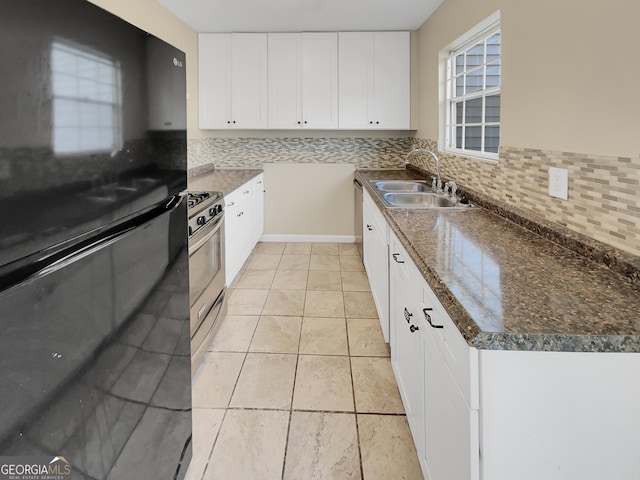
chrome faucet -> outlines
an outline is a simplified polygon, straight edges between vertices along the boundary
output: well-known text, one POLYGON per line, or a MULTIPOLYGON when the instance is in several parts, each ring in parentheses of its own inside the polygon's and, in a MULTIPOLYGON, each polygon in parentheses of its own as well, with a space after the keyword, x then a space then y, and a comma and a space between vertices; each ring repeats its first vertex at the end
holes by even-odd
POLYGON ((409 160, 412 155, 416 153, 424 153, 428 154, 432 156, 434 160, 436 169, 436 176, 437 180, 435 186, 435 190, 438 192, 442 191, 442 183, 440 175, 440 161, 436 154, 433 151, 422 148, 417 148, 408 153, 405 159, 405 164, 409 164, 409 160))

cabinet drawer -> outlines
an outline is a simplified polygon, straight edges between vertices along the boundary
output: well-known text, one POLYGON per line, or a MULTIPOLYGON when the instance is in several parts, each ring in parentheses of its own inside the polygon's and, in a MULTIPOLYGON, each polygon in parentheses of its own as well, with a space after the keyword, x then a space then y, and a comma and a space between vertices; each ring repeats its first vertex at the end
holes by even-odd
POLYGON ((478 376, 478 360, 477 349, 473 348, 468 345, 452 320, 427 283, 423 279, 422 300, 422 314, 429 326, 435 342, 470 408, 479 409, 478 376))
POLYGON ((239 201, 238 194, 239 190, 237 189, 233 191, 224 196, 225 202, 225 207, 226 209, 236 207, 239 201))
POLYGON ((238 193, 240 202, 244 201, 246 199, 251 197, 252 189, 252 181, 250 181, 244 184, 236 190, 238 193))
POLYGON ((386 245, 389 245, 389 230, 387 222, 368 192, 364 189, 363 198, 364 209, 368 209, 367 224, 364 225, 364 228, 375 231, 378 236, 383 240, 386 245))
POLYGON ((397 272, 401 275, 407 287, 410 296, 417 305, 421 305, 423 297, 422 292, 424 281, 420 273, 406 251, 400 243, 395 234, 390 233, 389 256, 390 268, 395 268, 397 272))

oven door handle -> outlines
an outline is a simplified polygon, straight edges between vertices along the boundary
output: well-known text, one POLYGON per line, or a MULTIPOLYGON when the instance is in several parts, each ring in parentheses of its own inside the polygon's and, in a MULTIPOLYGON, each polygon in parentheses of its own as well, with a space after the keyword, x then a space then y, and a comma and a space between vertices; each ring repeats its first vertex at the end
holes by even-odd
POLYGON ((224 212, 222 212, 217 218, 211 227, 209 227, 207 233, 201 232, 205 235, 201 238, 195 240, 194 244, 189 247, 189 255, 191 255, 201 247, 213 237, 219 230, 223 223, 224 217, 224 212))

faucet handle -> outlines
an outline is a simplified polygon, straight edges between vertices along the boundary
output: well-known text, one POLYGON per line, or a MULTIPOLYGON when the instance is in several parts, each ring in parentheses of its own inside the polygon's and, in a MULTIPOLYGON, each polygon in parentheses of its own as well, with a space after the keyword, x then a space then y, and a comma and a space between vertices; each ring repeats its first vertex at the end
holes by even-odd
POLYGON ((448 190, 450 187, 450 182, 446 182, 444 185, 443 192, 446 197, 448 194, 448 190))
POLYGON ((433 176, 432 179, 432 188, 434 191, 438 189, 437 182, 437 180, 435 176, 433 176))
POLYGON ((454 181, 450 181, 449 184, 450 184, 451 192, 451 196, 456 199, 457 185, 454 181))

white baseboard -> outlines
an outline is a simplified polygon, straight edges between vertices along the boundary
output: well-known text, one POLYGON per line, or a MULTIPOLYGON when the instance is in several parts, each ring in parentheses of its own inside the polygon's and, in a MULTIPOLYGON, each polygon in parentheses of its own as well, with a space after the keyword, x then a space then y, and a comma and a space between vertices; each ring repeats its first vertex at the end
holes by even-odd
POLYGON ((309 242, 327 242, 350 243, 355 243, 355 235, 307 235, 285 234, 263 234, 259 241, 264 242, 298 242, 302 243, 309 242))

